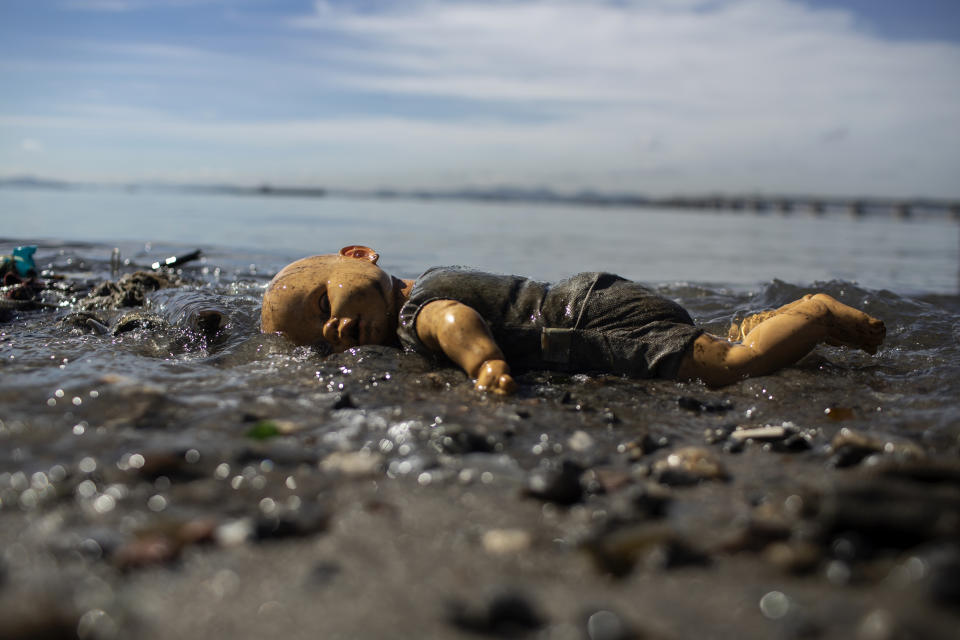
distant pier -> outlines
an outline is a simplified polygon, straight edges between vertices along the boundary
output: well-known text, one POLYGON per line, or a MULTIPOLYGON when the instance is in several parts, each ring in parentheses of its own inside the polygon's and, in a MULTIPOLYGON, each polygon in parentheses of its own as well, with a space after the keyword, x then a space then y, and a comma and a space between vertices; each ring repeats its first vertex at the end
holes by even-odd
MULTIPOLYGON (((804 212, 820 215, 827 213, 845 213, 856 218, 868 215, 886 215, 905 220, 917 217, 944 217, 960 222, 960 201, 931 199, 853 198, 806 196, 772 196, 727 196, 618 199, 612 202, 594 202, 598 204, 613 204, 655 207, 748 211, 760 213, 775 212, 782 214, 804 212)), ((575 196, 571 200, 582 201, 575 196)))

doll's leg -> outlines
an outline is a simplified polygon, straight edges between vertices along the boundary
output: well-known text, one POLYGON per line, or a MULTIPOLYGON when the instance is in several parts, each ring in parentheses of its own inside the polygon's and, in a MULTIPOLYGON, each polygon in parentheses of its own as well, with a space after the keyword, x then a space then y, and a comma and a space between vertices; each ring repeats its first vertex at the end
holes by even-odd
POLYGON ((815 294, 800 300, 770 316, 749 331, 742 343, 738 344, 707 334, 698 338, 682 362, 678 375, 682 379, 701 379, 711 386, 722 386, 750 376, 766 375, 796 362, 822 341, 828 341, 832 344, 859 348, 874 354, 885 336, 885 328, 882 322, 825 294, 815 294))
POLYGON ((735 342, 739 342, 743 340, 750 331, 764 321, 774 316, 789 310, 799 304, 811 298, 815 294, 808 294, 799 299, 776 309, 768 310, 749 315, 739 322, 732 322, 728 332, 728 340, 735 342))

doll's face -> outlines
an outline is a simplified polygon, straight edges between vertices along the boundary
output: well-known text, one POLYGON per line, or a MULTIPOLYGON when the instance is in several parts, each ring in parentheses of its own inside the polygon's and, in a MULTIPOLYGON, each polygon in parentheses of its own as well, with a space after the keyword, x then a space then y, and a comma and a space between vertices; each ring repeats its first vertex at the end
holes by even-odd
POLYGON ((310 345, 325 342, 336 352, 363 344, 390 344, 395 330, 396 316, 392 278, 375 264, 376 256, 364 254, 359 257, 352 255, 326 255, 309 257, 288 265, 272 280, 264 296, 261 314, 261 329, 265 332, 280 332, 297 344, 310 345))

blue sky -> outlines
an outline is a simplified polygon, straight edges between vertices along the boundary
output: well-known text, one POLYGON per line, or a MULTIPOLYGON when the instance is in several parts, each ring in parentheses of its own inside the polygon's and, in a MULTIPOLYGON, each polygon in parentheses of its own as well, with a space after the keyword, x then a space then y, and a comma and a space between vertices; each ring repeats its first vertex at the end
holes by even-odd
POLYGON ((896 2, 869 0, 551 0, 447 1, 85 0, 4 0, 0 5, 0 176, 30 175, 77 180, 262 183, 357 187, 448 187, 510 184, 574 190, 588 188, 658 194, 750 191, 960 197, 960 3, 955 0, 896 2))

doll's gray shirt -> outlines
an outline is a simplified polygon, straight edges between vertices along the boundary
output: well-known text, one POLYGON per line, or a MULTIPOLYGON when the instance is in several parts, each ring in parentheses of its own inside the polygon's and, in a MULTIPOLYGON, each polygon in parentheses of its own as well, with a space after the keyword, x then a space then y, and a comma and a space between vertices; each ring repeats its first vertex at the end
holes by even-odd
POLYGON ((582 273, 553 284, 540 282, 517 276, 491 274, 461 267, 433 267, 416 279, 408 300, 400 309, 398 336, 404 347, 428 356, 436 356, 420 340, 416 331, 416 320, 421 309, 431 302, 439 300, 454 300, 472 307, 485 321, 511 367, 576 371, 602 371, 641 377, 674 378, 684 353, 703 331, 695 327, 688 313, 679 305, 634 282, 609 273, 582 273))

